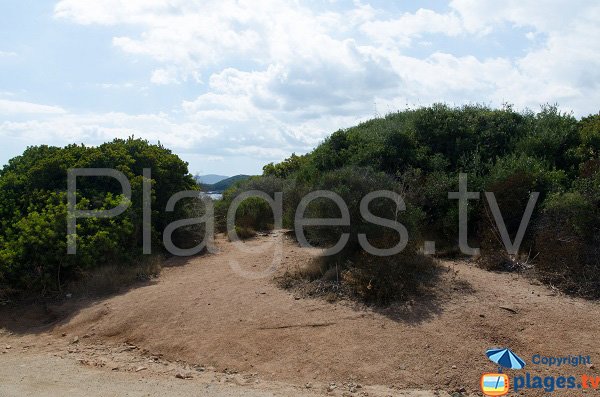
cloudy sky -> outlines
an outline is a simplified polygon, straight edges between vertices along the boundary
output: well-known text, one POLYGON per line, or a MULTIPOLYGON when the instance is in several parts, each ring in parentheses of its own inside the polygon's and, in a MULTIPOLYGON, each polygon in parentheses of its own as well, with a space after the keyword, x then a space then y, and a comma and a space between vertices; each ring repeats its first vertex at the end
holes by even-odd
POLYGON ((190 172, 227 174, 259 173, 263 164, 310 150, 331 132, 391 111, 438 102, 453 104, 482 103, 497 107, 507 102, 519 109, 527 107, 536 110, 544 103, 554 103, 577 116, 600 111, 600 3, 596 0, 543 1, 507 0, 400 1, 366 0, 345 1, 221 0, 3 0, 0 9, 0 165, 34 144, 63 145, 74 142, 93 145, 119 137, 134 135, 165 144, 190 163, 190 172))

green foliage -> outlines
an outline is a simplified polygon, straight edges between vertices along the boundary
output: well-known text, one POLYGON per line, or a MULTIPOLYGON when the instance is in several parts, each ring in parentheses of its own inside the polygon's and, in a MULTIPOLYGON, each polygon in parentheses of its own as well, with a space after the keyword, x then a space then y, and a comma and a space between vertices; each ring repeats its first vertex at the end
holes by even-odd
POLYGON ((537 223, 536 232, 536 247, 539 252, 539 260, 536 267, 536 271, 542 280, 557 287, 563 291, 591 298, 596 298, 600 297, 600 230, 600 207, 580 192, 573 192, 561 193, 550 195, 544 204, 542 215, 537 223))
MULTIPOLYGON (((430 260, 424 258, 417 253, 421 225, 425 215, 420 209, 408 202, 404 211, 398 209, 399 202, 383 197, 373 199, 368 206, 370 212, 377 217, 394 220, 403 224, 407 229, 411 239, 405 249, 399 254, 381 257, 369 254, 361 246, 358 240, 358 234, 365 234, 370 244, 379 249, 388 249, 398 245, 400 238, 399 233, 392 229, 366 221, 361 214, 360 207, 361 201, 369 193, 383 190, 402 193, 402 185, 383 172, 376 172, 369 168, 347 167, 325 173, 315 185, 315 190, 325 190, 334 192, 340 196, 348 207, 351 223, 347 226, 313 226, 305 227, 306 236, 312 244, 327 247, 336 243, 343 233, 349 233, 349 241, 339 253, 326 258, 325 267, 331 269, 335 268, 342 272, 342 281, 353 294, 369 302, 384 303, 414 295, 422 284, 419 280, 434 269, 430 260)), ((340 210, 334 202, 328 199, 315 199, 307 208, 304 218, 328 218, 341 216, 340 210)))
MULTIPOLYGON (((518 231, 532 192, 538 190, 535 169, 531 169, 516 167, 510 172, 499 162, 495 173, 491 175, 490 180, 486 186, 486 191, 493 193, 503 218, 504 224, 511 240, 513 242, 518 231)), ((491 270, 515 270, 519 258, 513 258, 509 256, 502 240, 499 228, 488 204, 479 206, 480 212, 478 228, 479 242, 482 254, 482 262, 485 267, 491 270)), ((532 244, 531 240, 532 228, 528 226, 520 251, 529 252, 532 244)))
POLYGON ((600 156, 600 114, 595 114, 581 119, 578 124, 578 128, 580 145, 576 148, 570 150, 570 154, 581 162, 584 162, 588 160, 598 159, 600 156))
MULTIPOLYGON (((560 112, 556 106, 543 106, 539 112, 515 112, 510 105, 497 110, 478 105, 458 107, 438 104, 389 114, 334 133, 310 153, 302 157, 294 156, 279 164, 265 166, 265 175, 277 175, 285 179, 285 202, 291 206, 298 203, 302 194, 320 188, 334 190, 349 200, 351 209, 360 195, 381 186, 379 177, 369 177, 366 182, 359 170, 369 166, 375 173, 382 172, 397 184, 408 205, 421 213, 420 230, 429 239, 434 239, 443 245, 456 243, 458 235, 458 208, 456 200, 448 200, 448 192, 457 191, 459 172, 468 173, 469 191, 494 191, 511 237, 514 238, 531 192, 541 192, 531 225, 546 225, 545 229, 529 228, 522 249, 533 257, 542 251, 539 230, 551 230, 544 241, 557 241, 551 237, 563 229, 567 234, 584 229, 557 221, 572 215, 576 220, 574 197, 580 197, 590 205, 583 213, 592 223, 585 227, 597 233, 600 223, 594 215, 600 205, 600 113, 577 120, 571 115, 560 112), (557 196, 570 208, 554 209, 557 196), (542 213, 539 209, 543 202, 546 209, 542 213)), ((487 203, 483 200, 469 202, 469 234, 474 240, 471 245, 481 245, 484 256, 489 255, 489 259, 502 248, 495 224, 491 219, 487 203)), ((336 241, 341 229, 329 228, 325 231, 314 230, 308 233, 315 240, 336 241)), ((573 280, 582 280, 587 277, 579 267, 565 265, 576 262, 577 255, 564 255, 564 267, 569 269, 573 280)), ((325 203, 313 210, 313 215, 335 216, 339 211, 325 203)), ((590 243, 586 236, 580 236, 589 256, 590 243)), ((355 257, 367 267, 372 261, 365 257, 355 257)), ((359 223, 356 228, 368 227, 359 223)))
MULTIPOLYGON (((215 206, 216 226, 219 231, 226 231, 226 224, 227 214, 232 202, 240 193, 254 190, 266 193, 273 199, 276 192, 283 192, 284 188, 284 180, 273 176, 265 177, 252 177, 248 179, 240 181, 224 192, 222 200, 218 201, 215 206)), ((236 212, 235 223, 239 227, 260 231, 272 229, 274 224, 274 218, 273 211, 266 201, 257 197, 249 197, 240 204, 236 212)))
POLYGON ((573 117, 562 113, 554 106, 545 106, 539 113, 534 116, 529 118, 528 123, 531 125, 526 129, 527 133, 518 143, 516 147, 517 151, 542 160, 553 166, 566 170, 570 170, 573 165, 573 161, 569 150, 577 145, 578 141, 577 120, 573 117))
MULTIPOLYGON (((350 226, 313 226, 305 228, 309 240, 320 245, 337 242, 342 233, 350 233, 350 238, 339 258, 359 250, 358 234, 365 233, 370 242, 379 248, 388 248, 396 244, 398 237, 398 233, 392 229, 374 224, 363 219, 360 210, 360 203, 368 193, 384 190, 401 193, 401 185, 388 175, 382 172, 376 172, 369 168, 347 167, 324 174, 314 186, 314 190, 325 190, 334 192, 341 197, 348 208, 350 216, 350 226)), ((406 210, 401 211, 396 208, 399 203, 387 198, 375 198, 369 205, 369 210, 373 215, 383 218, 395 220, 404 224, 413 240, 417 241, 420 235, 420 225, 424 217, 423 211, 409 203, 406 204, 406 210)), ((330 199, 320 198, 313 201, 308 207, 304 215, 305 218, 328 218, 342 216, 339 207, 330 199)))
POLYGON ((271 176, 279 178, 287 178, 296 173, 305 165, 308 156, 298 156, 294 153, 287 159, 277 164, 269 163, 263 167, 263 176, 271 176))
MULTIPOLYGON (((187 164, 162 146, 151 145, 146 141, 131 138, 126 140, 117 140, 95 147, 72 145, 63 148, 44 146, 29 147, 22 155, 14 158, 0 171, 0 285, 14 290, 41 291, 57 291, 65 283, 75 278, 83 272, 108 264, 121 264, 125 266, 141 256, 142 234, 142 174, 144 168, 150 168, 152 173, 152 243, 161 243, 160 234, 166 225, 174 220, 186 217, 186 205, 178 205, 175 212, 169 213, 164 212, 167 201, 176 191, 196 189, 196 184, 187 170, 187 164), (107 219, 91 218, 77 220, 77 236, 69 236, 77 241, 77 255, 67 255, 67 233, 66 229, 67 209, 67 170, 73 168, 114 168, 124 173, 132 185, 132 200, 127 210, 118 217, 107 219)), ((123 199, 119 182, 110 177, 80 177, 77 181, 77 209, 110 209, 118 205, 123 199)))

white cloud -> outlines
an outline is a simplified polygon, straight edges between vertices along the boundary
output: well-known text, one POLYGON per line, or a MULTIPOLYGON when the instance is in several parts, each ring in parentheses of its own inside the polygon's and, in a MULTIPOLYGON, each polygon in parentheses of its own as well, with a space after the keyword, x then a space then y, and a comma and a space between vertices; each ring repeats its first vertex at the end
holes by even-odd
POLYGON ((501 2, 490 0, 451 0, 450 7, 458 13, 466 30, 472 33, 489 33, 503 23, 521 27, 525 26, 532 27, 545 32, 559 30, 564 27, 565 22, 572 21, 586 14, 588 9, 598 3, 592 0, 575 0, 571 1, 559 0, 530 1, 508 0, 501 2))
POLYGON ((42 118, 32 118, 26 121, 7 121, 0 123, 0 136, 22 136, 36 143, 45 143, 64 144, 76 142, 82 142, 97 144, 117 138, 124 138, 133 135, 147 139, 154 142, 160 141, 170 147, 181 150, 208 140, 215 138, 215 133, 205 126, 184 122, 174 121, 165 114, 148 114, 132 115, 116 112, 109 113, 89 114, 66 113, 42 118))
POLYGON ((157 85, 182 84, 191 81, 203 82, 202 89, 193 99, 187 98, 175 112, 177 116, 128 116, 123 114, 98 116, 64 115, 53 120, 54 125, 30 126, 34 128, 66 128, 84 136, 97 134, 101 137, 134 131, 155 138, 171 139, 174 146, 201 151, 202 156, 217 156, 244 153, 248 156, 275 159, 289 152, 308 150, 333 130, 400 107, 444 101, 454 104, 481 102, 496 105, 512 101, 516 106, 537 108, 542 103, 556 102, 578 114, 597 112, 600 101, 600 5, 594 0, 526 2, 515 0, 500 2, 488 0, 451 0, 447 11, 420 9, 414 12, 394 13, 355 1, 353 7, 336 2, 322 3, 318 9, 294 0, 106 0, 102 1, 62 0, 55 7, 54 17, 84 25, 126 26, 112 41, 114 47, 134 57, 149 59, 157 64, 148 80, 157 85), (451 40, 491 47, 508 28, 521 39, 501 43, 507 50, 500 56, 484 56, 463 45, 459 54, 443 43, 451 40), (419 46, 418 56, 411 51, 419 46))
POLYGON ((179 83, 176 76, 176 72, 172 70, 160 69, 156 69, 158 70, 154 70, 151 76, 150 81, 155 84, 162 85, 166 85, 175 83, 179 83))
POLYGON ((4 99, 0 99, 0 114, 8 115, 35 114, 62 114, 66 111, 60 107, 31 103, 30 102, 18 101, 4 99))
POLYGON ((454 13, 442 14, 426 9, 420 9, 413 13, 406 13, 395 19, 387 20, 374 20, 368 21, 361 25, 360 29, 378 43, 396 45, 394 46, 406 47, 410 46, 413 40, 420 37, 424 34, 443 34, 449 36, 456 36, 463 32, 462 20, 454 13))
POLYGON ((0 58, 5 57, 5 58, 12 57, 16 57, 18 54, 16 52, 8 51, 4 51, 0 50, 0 58))

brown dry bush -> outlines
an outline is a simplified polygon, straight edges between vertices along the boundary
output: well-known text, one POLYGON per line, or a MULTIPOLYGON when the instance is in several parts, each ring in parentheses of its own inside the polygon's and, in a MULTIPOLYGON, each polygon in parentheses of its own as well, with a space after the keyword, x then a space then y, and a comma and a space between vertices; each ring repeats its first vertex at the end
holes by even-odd
POLYGON ((535 244, 539 253, 536 260, 535 271, 537 276, 541 281, 567 293, 589 298, 600 298, 600 239, 597 228, 599 219, 598 210, 579 193, 566 193, 550 197, 544 205, 544 210, 535 228, 535 244))

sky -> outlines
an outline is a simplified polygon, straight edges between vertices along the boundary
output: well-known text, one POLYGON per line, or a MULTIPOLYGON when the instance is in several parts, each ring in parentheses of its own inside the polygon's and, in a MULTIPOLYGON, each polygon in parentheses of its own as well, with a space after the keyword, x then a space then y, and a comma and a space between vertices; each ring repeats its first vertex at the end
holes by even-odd
POLYGON ((400 1, 282 0, 3 0, 0 5, 0 166, 31 145, 99 144, 116 138, 139 137, 164 144, 188 163, 193 174, 260 174, 263 164, 310 151, 332 132, 394 111, 441 102, 456 106, 477 103, 497 107, 509 102, 517 109, 538 110, 543 104, 554 104, 578 117, 600 111, 600 3, 596 0, 505 0, 400 1))

